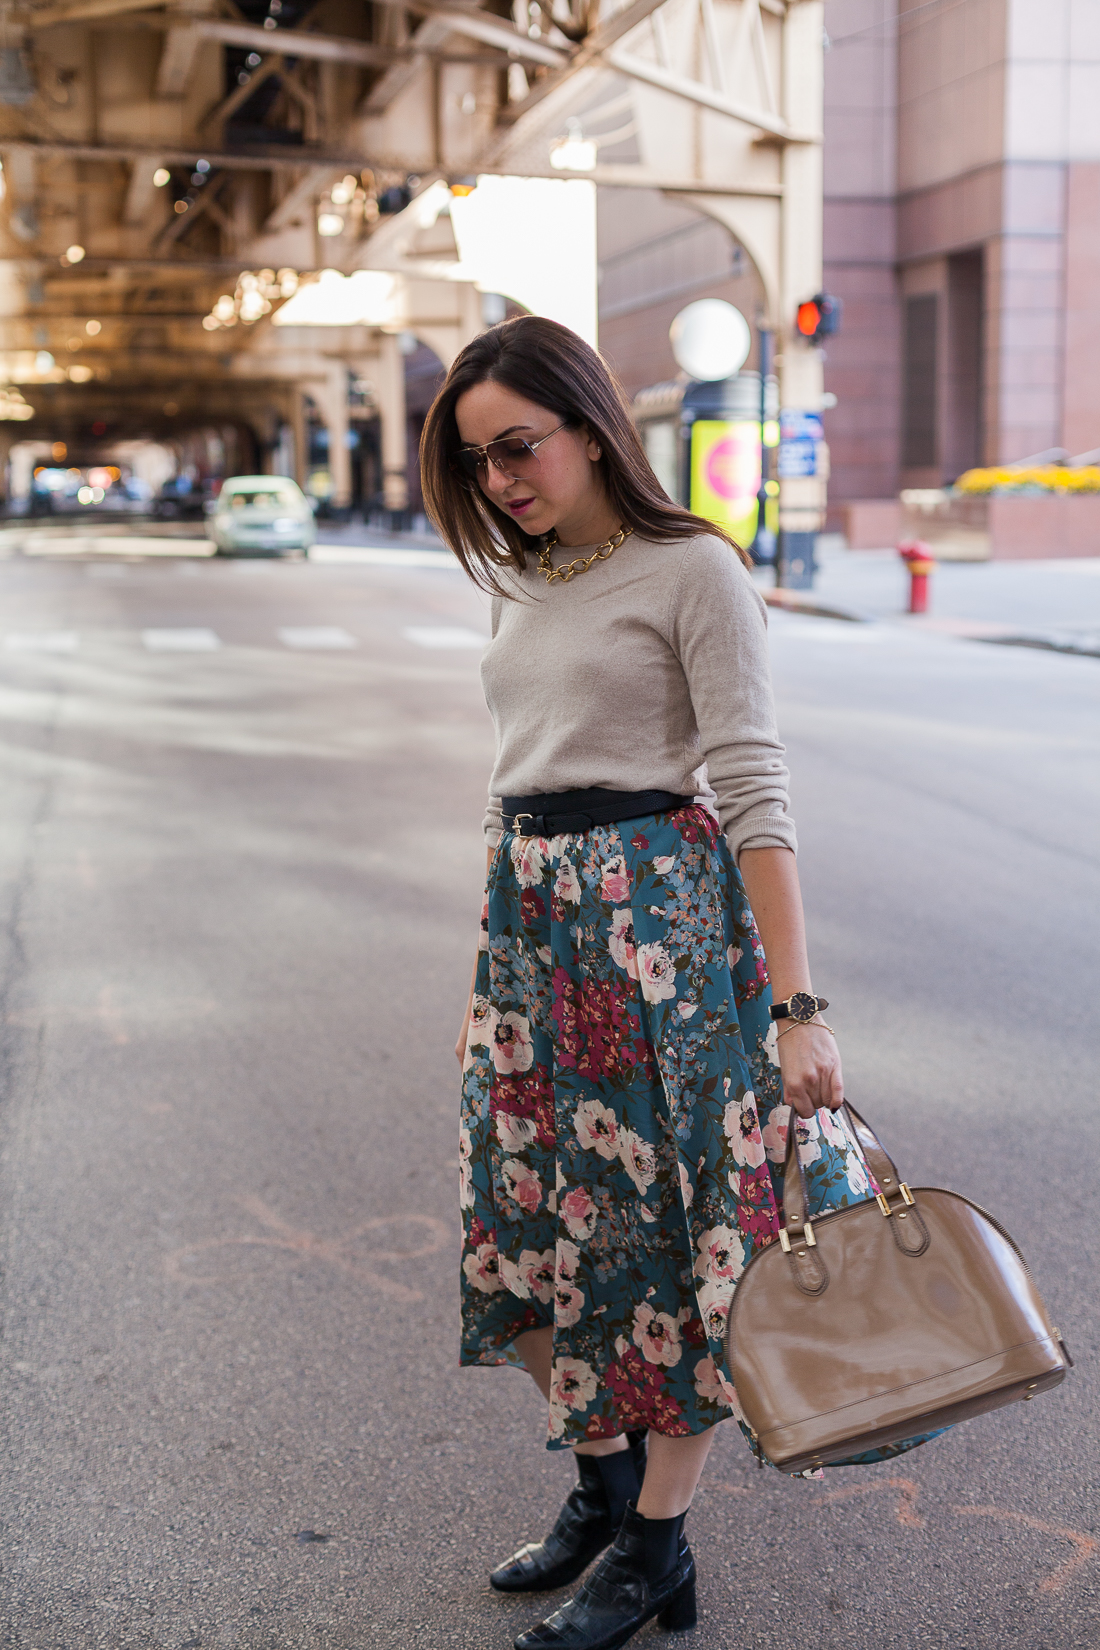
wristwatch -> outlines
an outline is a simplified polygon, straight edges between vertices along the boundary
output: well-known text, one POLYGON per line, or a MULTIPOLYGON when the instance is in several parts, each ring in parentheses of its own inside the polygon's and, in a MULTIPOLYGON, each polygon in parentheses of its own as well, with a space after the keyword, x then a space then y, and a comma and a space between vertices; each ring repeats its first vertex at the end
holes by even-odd
POLYGON ((810 1023, 818 1013, 829 1007, 828 1000, 803 992, 795 992, 784 1002, 773 1004, 770 1009, 772 1020, 790 1019, 797 1023, 804 1024, 810 1023))

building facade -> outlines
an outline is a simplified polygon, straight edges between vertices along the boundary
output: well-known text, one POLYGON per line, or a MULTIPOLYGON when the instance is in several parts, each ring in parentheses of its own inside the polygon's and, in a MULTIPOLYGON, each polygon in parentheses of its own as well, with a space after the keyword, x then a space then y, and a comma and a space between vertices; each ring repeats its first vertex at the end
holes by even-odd
POLYGON ((832 462, 831 503, 894 497, 900 487, 942 487, 975 463, 1011 463, 1042 453, 1080 454, 1100 447, 1100 12, 1095 0, 938 0, 912 7, 901 0, 829 0, 826 10, 824 194, 824 286, 845 301, 843 330, 828 345, 824 382, 838 403, 825 417, 832 462))

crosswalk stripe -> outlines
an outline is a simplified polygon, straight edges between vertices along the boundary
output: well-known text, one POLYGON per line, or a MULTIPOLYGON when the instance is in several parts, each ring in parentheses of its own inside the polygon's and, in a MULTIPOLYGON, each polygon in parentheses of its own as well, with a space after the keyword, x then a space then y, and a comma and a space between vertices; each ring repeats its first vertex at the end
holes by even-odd
POLYGON ((279 629, 277 633, 281 642, 287 647, 305 650, 348 649, 358 646, 357 639, 342 627, 334 626, 315 626, 311 627, 288 627, 279 629))
POLYGON ((174 628, 153 628, 142 630, 142 641, 147 650, 155 652, 165 651, 210 652, 219 649, 222 641, 212 629, 197 627, 178 627, 174 628))
POLYGON ((491 638, 466 627, 450 626, 415 626, 404 628, 402 632, 404 637, 422 647, 430 649, 483 649, 491 638))
POLYGON ((7 650, 17 652, 67 653, 76 651, 79 644, 78 633, 71 631, 43 631, 39 632, 10 632, 4 636, 4 645, 7 650))

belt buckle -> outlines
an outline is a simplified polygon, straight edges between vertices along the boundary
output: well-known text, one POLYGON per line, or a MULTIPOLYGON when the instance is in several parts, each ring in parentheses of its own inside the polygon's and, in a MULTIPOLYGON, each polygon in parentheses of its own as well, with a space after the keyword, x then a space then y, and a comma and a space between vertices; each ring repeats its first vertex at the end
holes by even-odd
POLYGON ((537 816, 529 813, 519 813, 512 816, 511 826, 513 833, 517 835, 522 839, 526 839, 529 833, 520 828, 519 822, 525 819, 534 822, 537 816))

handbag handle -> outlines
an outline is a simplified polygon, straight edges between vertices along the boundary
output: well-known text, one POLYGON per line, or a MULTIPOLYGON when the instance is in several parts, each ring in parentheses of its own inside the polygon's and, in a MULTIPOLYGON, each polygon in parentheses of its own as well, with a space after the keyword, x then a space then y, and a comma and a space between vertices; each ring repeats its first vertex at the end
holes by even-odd
POLYGON ((889 1197, 899 1188, 900 1180, 896 1166, 873 1130, 846 1099, 841 1108, 848 1127, 873 1181, 879 1191, 889 1197))
MULTIPOLYGON (((872 1129, 849 1102, 845 1101, 840 1109, 852 1138, 879 1193, 889 1197, 897 1191, 900 1183, 896 1167, 872 1129)), ((788 1128, 784 1176, 784 1204, 780 1225, 785 1234, 803 1234, 808 1220, 808 1193, 804 1172, 797 1149, 797 1125, 800 1120, 792 1107, 788 1128)))

